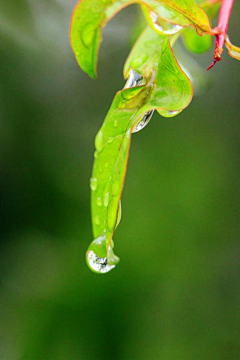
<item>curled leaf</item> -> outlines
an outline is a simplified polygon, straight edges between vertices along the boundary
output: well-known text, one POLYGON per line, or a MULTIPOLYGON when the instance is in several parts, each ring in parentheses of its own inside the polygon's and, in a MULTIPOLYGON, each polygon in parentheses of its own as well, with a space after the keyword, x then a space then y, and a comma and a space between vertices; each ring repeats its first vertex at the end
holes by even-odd
POLYGON ((132 50, 125 64, 124 71, 124 76, 127 76, 129 69, 133 68, 147 79, 148 83, 152 90, 149 94, 148 100, 144 107, 148 110, 157 109, 163 117, 168 112, 172 116, 174 112, 179 112, 189 105, 192 98, 192 87, 190 81, 177 62, 174 56, 170 45, 168 36, 158 34, 150 28, 147 28, 142 34, 132 50))
POLYGON ((207 15, 193 0, 80 0, 76 6, 73 13, 71 22, 70 35, 71 45, 78 63, 87 74, 93 78, 96 78, 96 68, 98 52, 101 39, 101 35, 102 29, 111 18, 124 7, 134 3, 138 3, 147 7, 163 20, 181 26, 185 26, 193 25, 200 34, 205 33, 210 33, 211 29, 207 15))
MULTIPOLYGON (((198 35, 194 30, 193 28, 189 27, 185 28, 182 32, 182 36, 184 44, 188 50, 194 53, 199 54, 206 52, 210 49, 213 43, 211 35, 205 34, 202 36, 198 36, 198 35)), ((217 14, 219 10, 221 2, 218 0, 207 0, 205 1, 198 1, 198 3, 206 12, 209 18, 211 24, 217 14)))
POLYGON ((92 219, 94 240, 90 245, 87 255, 88 266, 98 273, 104 273, 113 269, 119 260, 113 252, 113 234, 120 220, 121 214, 120 202, 126 173, 131 140, 132 133, 144 127, 154 109, 164 112, 175 112, 180 112, 188 105, 192 97, 192 88, 189 80, 180 68, 171 50, 168 37, 154 32, 151 28, 147 28, 143 33, 132 51, 125 65, 125 75, 129 77, 124 89, 117 93, 101 128, 96 136, 95 145, 96 149, 95 158, 90 186, 92 195, 92 219), (145 54, 141 51, 145 48, 145 54))

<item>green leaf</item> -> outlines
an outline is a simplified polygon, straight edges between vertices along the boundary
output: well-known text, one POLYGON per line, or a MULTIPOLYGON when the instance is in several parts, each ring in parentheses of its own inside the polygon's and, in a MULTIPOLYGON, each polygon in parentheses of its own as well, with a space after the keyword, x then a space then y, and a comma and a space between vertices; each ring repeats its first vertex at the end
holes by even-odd
POLYGON ((143 85, 123 89, 117 93, 101 128, 96 137, 95 144, 95 158, 90 186, 92 195, 92 216, 93 232, 95 240, 91 243, 87 253, 87 261, 90 268, 96 272, 101 273, 108 272, 116 265, 119 260, 113 253, 113 235, 120 219, 120 201, 127 167, 131 138, 135 128, 141 121, 145 114, 154 109, 161 111, 169 116, 169 112, 179 112, 188 105, 192 98, 192 89, 190 81, 180 68, 171 50, 168 37, 154 32, 151 28, 147 28, 143 33, 133 49, 125 65, 125 76, 136 72, 144 76, 143 85))
POLYGON ((191 28, 185 28, 183 32, 183 38, 184 44, 188 50, 197 54, 200 54, 205 52, 209 50, 211 47, 213 43, 212 38, 212 36, 208 35, 200 36, 191 28))
POLYGON ((138 3, 146 6, 163 20, 175 24, 186 27, 186 26, 193 25, 199 33, 210 33, 211 29, 207 15, 193 0, 80 0, 76 6, 73 13, 71 22, 70 37, 72 47, 77 60, 82 69, 94 79, 96 76, 96 68, 98 52, 101 39, 101 35, 102 29, 111 18, 124 7, 134 3, 138 3))
POLYGON ((169 41, 169 37, 157 33, 150 28, 147 28, 142 34, 132 50, 125 64, 124 71, 125 79, 127 76, 129 69, 134 68, 137 72, 141 74, 146 78, 148 83, 152 88, 145 106, 147 110, 153 109, 157 109, 160 114, 166 117, 175 115, 189 105, 192 98, 192 87, 190 81, 180 67, 173 54, 169 41))

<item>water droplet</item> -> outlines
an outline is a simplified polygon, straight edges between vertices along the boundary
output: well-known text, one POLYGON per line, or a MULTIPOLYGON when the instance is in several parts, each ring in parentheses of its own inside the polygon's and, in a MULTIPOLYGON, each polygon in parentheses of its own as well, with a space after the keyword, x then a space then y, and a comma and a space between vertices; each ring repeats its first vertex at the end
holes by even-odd
POLYGON ((103 132, 100 130, 97 135, 95 139, 95 146, 97 151, 100 152, 102 149, 104 145, 104 139, 103 132))
POLYGON ((98 225, 100 224, 100 219, 99 215, 96 215, 95 218, 95 224, 98 225))
POLYGON ((86 255, 86 260, 88 265, 91 270, 97 273, 102 274, 106 273, 112 270, 116 265, 119 261, 119 258, 114 254, 113 249, 114 245, 112 239, 107 250, 106 236, 104 235, 105 236, 101 236, 93 241, 90 245, 86 255))
POLYGON ((109 202, 109 192, 108 192, 104 195, 104 198, 103 202, 105 207, 107 207, 109 202))
POLYGON ((113 124, 115 128, 118 126, 118 121, 116 120, 115 119, 113 124))
POLYGON ((133 130, 133 134, 134 133, 138 132, 144 128, 145 128, 145 127, 150 121, 154 112, 154 110, 150 110, 152 111, 147 112, 143 117, 141 121, 137 124, 133 130))
POLYGON ((96 203, 100 208, 102 205, 102 200, 99 196, 96 201, 96 203))
POLYGON ((165 22, 160 18, 159 17, 155 12, 151 11, 150 11, 149 15, 152 22, 152 24, 155 30, 157 30, 160 34, 171 35, 175 34, 176 33, 182 29, 182 27, 181 26, 165 22))
POLYGON ((113 196, 117 196, 119 192, 119 182, 114 182, 112 186, 112 194, 113 196))
POLYGON ((95 33, 95 28, 90 24, 86 24, 83 29, 81 33, 81 38, 83 43, 87 48, 90 47, 93 41, 95 33))
POLYGON ((182 110, 157 110, 160 115, 164 117, 173 117, 179 114, 182 110))
POLYGON ((94 158, 96 159, 98 156, 98 152, 96 150, 94 153, 94 158))
POLYGON ((109 265, 106 257, 104 258, 100 258, 92 251, 88 251, 87 254, 87 260, 88 264, 91 269, 92 270, 97 273, 106 273, 112 270, 115 266, 116 265, 109 265))
POLYGON ((139 74, 133 69, 132 68, 129 72, 128 78, 124 87, 125 89, 128 88, 139 86, 143 84, 143 76, 139 74))
POLYGON ((90 181, 90 187, 94 192, 97 188, 97 178, 91 178, 90 181))
POLYGON ((109 137, 111 138, 108 138, 107 143, 110 144, 113 142, 114 138, 113 137, 109 137))

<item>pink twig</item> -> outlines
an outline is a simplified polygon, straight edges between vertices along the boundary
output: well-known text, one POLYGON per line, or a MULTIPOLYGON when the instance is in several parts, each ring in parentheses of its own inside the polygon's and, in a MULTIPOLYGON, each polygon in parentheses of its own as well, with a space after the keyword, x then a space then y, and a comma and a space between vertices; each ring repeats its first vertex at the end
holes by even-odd
POLYGON ((234 1, 235 0, 223 0, 222 3, 219 15, 218 24, 218 25, 213 31, 215 32, 216 38, 215 48, 214 57, 213 61, 207 70, 211 69, 216 63, 217 62, 221 60, 221 55, 223 51, 223 47, 225 39, 225 37, 227 33, 228 24, 232 9, 234 1))

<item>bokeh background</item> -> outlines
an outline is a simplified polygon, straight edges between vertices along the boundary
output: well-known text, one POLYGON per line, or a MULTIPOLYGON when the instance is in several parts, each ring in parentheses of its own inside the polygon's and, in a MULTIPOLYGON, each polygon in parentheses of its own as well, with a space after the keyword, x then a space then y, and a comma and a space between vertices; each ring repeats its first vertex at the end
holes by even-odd
MULTIPOLYGON (((75 0, 0 0, 0 165, 1 177, 0 350, 0 360, 97 360, 106 359, 213 360, 240 359, 240 112, 240 64, 225 53, 222 62, 209 72, 199 72, 201 81, 207 76, 207 91, 199 91, 188 109, 175 118, 165 119, 155 114, 150 124, 141 132, 133 136, 129 166, 122 202, 124 215, 114 237, 116 254, 121 258, 120 264, 107 275, 96 275, 86 267, 85 252, 92 239, 90 215, 90 200, 89 181, 93 161, 94 139, 116 91, 123 87, 122 68, 130 49, 138 14, 138 6, 128 7, 109 23, 104 31, 104 40, 101 48, 97 80, 93 81, 84 74, 75 62, 68 40, 69 21, 75 0)), ((229 30, 233 43, 240 43, 239 26, 240 5, 236 0, 229 30)), ((194 57, 206 68, 212 60, 213 49, 207 54, 194 57)))

